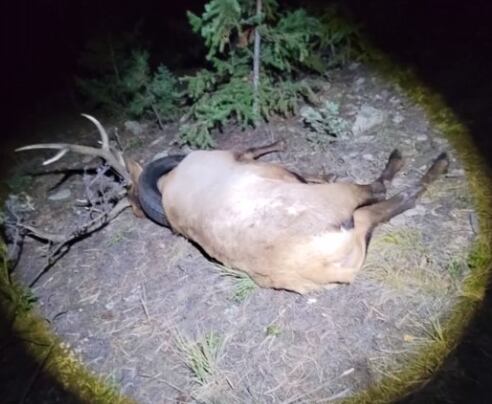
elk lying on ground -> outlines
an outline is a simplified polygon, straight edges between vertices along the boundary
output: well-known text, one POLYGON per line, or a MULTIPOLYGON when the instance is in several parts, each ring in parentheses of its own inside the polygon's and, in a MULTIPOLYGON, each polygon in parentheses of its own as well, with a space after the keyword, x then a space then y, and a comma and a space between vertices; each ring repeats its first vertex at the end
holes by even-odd
POLYGON ((302 294, 338 283, 350 283, 363 265, 372 231, 379 224, 413 207, 417 199, 436 178, 447 170, 449 162, 445 153, 439 155, 419 182, 387 200, 386 187, 404 164, 398 150, 393 151, 381 175, 371 184, 340 183, 306 179, 278 165, 256 161, 261 155, 283 149, 280 143, 249 149, 243 152, 223 151, 194 151, 185 156, 179 155, 164 157, 148 164, 143 170, 134 161, 126 164, 130 172, 124 170, 122 157, 111 152, 104 129, 94 118, 89 117, 97 125, 103 139, 104 153, 78 149, 75 145, 57 144, 27 146, 22 150, 47 147, 60 149, 59 157, 65 150, 93 154, 105 159, 124 178, 130 186, 129 199, 137 214, 142 209, 150 218, 195 242, 211 257, 230 267, 246 272, 261 286, 295 291, 302 294))

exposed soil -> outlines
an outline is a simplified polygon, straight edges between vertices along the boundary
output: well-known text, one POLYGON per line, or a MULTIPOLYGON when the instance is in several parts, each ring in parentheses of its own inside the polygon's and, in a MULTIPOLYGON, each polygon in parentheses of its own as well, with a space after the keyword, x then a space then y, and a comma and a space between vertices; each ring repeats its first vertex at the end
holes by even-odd
MULTIPOLYGON (((464 171, 447 141, 430 125, 423 110, 409 101, 399 90, 362 65, 351 65, 348 69, 331 73, 323 87, 321 97, 340 104, 340 116, 352 126, 362 107, 373 107, 383 118, 379 124, 361 132, 337 139, 326 135, 313 135, 298 117, 276 121, 250 132, 228 127, 217 139, 217 148, 241 149, 283 137, 289 146, 287 152, 264 157, 303 174, 335 173, 341 180, 351 179, 364 184, 378 177, 392 149, 399 148, 407 162, 388 192, 393 195, 417 180, 440 151, 447 151, 452 159, 449 173, 433 184, 415 208, 379 227, 375 232, 365 266, 353 284, 306 296, 283 291, 254 288, 242 293, 237 288, 248 284, 246 280, 224 275, 224 269, 207 259, 192 243, 147 220, 137 219, 128 209, 104 229, 79 242, 38 281, 33 289, 40 311, 56 332, 91 370, 115 383, 124 393, 143 403, 184 401, 229 402, 310 402, 347 397, 374 384, 410 359, 411 355, 434 338, 459 297, 461 283, 467 273, 466 257, 476 230, 473 206, 464 171), (211 350, 203 378, 197 361, 190 363, 196 341, 211 350)), ((83 195, 81 175, 73 175, 60 183, 63 174, 36 176, 27 192, 36 208, 29 216, 38 227, 55 231, 69 228, 79 213, 72 200, 83 195), (59 201, 47 200, 47 195, 70 188, 72 198, 59 201)), ((176 135, 176 126, 169 125, 163 132, 150 125, 142 135, 131 134, 120 123, 118 133, 127 155, 146 163, 159 152, 177 152, 178 146, 171 144, 176 135)), ((28 284, 45 263, 43 244, 31 239, 27 241, 15 275, 28 284)), ((85 124, 64 134, 64 141, 94 144, 97 134, 85 124)), ((53 165, 53 170, 81 167, 90 160, 73 156, 53 165)), ((46 154, 31 154, 25 166, 35 167, 46 154)))

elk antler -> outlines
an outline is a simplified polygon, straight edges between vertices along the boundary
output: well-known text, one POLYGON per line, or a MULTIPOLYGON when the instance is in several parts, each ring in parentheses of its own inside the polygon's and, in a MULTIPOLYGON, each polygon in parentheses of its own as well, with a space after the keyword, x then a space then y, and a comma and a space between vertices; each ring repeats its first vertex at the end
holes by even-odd
POLYGON ((130 175, 128 172, 123 158, 121 152, 117 151, 112 151, 109 145, 109 138, 107 133, 98 120, 91 116, 86 114, 80 114, 92 122, 93 122, 97 128, 101 137, 101 148, 97 148, 88 146, 64 143, 55 143, 35 144, 26 146, 16 149, 16 151, 21 151, 41 149, 57 149, 60 151, 51 158, 43 162, 43 165, 48 165, 62 158, 66 153, 70 151, 81 154, 99 157, 105 160, 109 166, 117 172, 127 183, 131 183, 130 175))
POLYGON ((108 167, 98 169, 98 175, 86 185, 87 200, 88 204, 89 220, 72 230, 59 234, 46 232, 24 223, 19 217, 16 225, 30 236, 49 242, 48 262, 29 285, 32 286, 71 246, 75 242, 101 228, 111 221, 130 205, 133 209, 135 214, 140 217, 144 215, 139 210, 139 206, 134 189, 141 168, 137 163, 129 160, 127 165, 121 152, 117 150, 112 150, 109 144, 109 136, 99 121, 90 115, 81 114, 95 124, 101 138, 101 147, 99 148, 75 144, 57 143, 34 144, 15 149, 21 151, 43 149, 55 149, 59 150, 54 156, 43 162, 44 166, 59 160, 70 151, 76 153, 103 158, 108 167), (109 195, 105 195, 104 181, 109 179, 104 173, 111 168, 123 179, 123 184, 115 183, 116 187, 127 188, 122 192, 114 192, 109 195), (90 188, 95 181, 101 185, 101 192, 97 193, 91 192, 90 188))

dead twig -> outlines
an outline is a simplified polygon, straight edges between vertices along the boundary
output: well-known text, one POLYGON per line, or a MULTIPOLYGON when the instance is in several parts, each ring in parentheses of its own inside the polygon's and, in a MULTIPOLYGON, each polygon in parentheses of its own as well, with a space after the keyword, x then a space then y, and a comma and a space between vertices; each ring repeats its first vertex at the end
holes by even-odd
POLYGON ((51 243, 55 243, 55 245, 50 251, 50 255, 48 259, 48 264, 42 268, 29 284, 29 287, 33 287, 36 283, 54 264, 58 260, 65 254, 73 243, 91 234, 104 226, 119 215, 122 211, 130 206, 128 199, 121 199, 108 214, 102 214, 87 223, 83 226, 76 229, 68 234, 55 234, 42 231, 34 227, 23 224, 19 224, 31 233, 32 236, 51 243))

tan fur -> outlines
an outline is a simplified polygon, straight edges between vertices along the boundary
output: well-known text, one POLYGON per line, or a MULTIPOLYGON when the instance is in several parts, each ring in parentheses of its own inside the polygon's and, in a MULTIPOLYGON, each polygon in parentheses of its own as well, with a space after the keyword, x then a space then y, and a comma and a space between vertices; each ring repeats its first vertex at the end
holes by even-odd
POLYGON ((353 184, 334 183, 328 184, 301 184, 296 177, 281 167, 257 162, 237 162, 232 153, 224 151, 196 151, 187 156, 174 171, 158 182, 169 222, 175 231, 195 241, 212 257, 227 265, 247 272, 261 286, 287 289, 305 293, 333 282, 351 282, 356 271, 360 268, 365 256, 365 244, 355 230, 341 230, 340 225, 367 196, 353 184))
POLYGON ((329 288, 334 283, 351 283, 364 262, 370 233, 376 225, 415 205, 416 199, 435 178, 447 169, 448 160, 445 154, 441 155, 418 184, 386 200, 384 183, 390 181, 403 164, 400 154, 394 150, 381 176, 372 184, 362 185, 347 183, 305 183, 283 167, 251 160, 266 151, 275 150, 274 145, 248 150, 243 154, 226 151, 194 151, 167 175, 159 179, 158 184, 167 218, 173 230, 199 244, 207 254, 226 265, 247 272, 260 286, 291 290, 302 294, 322 288, 329 288))
POLYGON ((125 162, 127 168, 130 175, 131 181, 128 191, 128 198, 133 214, 137 217, 142 218, 146 217, 140 205, 138 194, 138 180, 143 169, 139 163, 128 158, 125 162))

